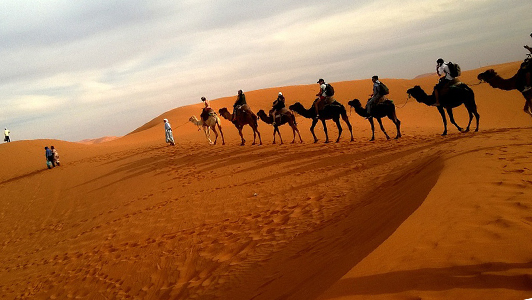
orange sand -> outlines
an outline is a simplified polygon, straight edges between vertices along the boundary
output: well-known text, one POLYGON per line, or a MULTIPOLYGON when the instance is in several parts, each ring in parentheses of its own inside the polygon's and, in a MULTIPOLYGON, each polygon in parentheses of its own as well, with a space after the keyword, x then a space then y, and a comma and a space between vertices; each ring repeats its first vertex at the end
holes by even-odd
MULTIPOLYGON (((199 116, 202 104, 174 109, 152 120, 125 137, 96 145, 46 140, 19 141, 0 145, 4 164, 0 174, 0 299, 413 299, 523 299, 532 297, 532 147, 532 119, 522 111, 525 99, 516 91, 499 91, 485 84, 473 86, 481 119, 479 132, 460 133, 450 124, 448 137, 441 137, 442 123, 436 109, 410 99, 404 107, 407 89, 417 84, 429 91, 437 79, 435 75, 411 80, 383 79, 396 103, 403 134, 401 139, 387 141, 377 128, 375 142, 368 142, 371 134, 368 122, 354 113, 349 117, 354 128, 355 142, 349 142, 346 124, 340 143, 325 144, 321 123, 315 129, 320 142, 312 143, 310 120, 297 117, 304 143, 289 144, 293 136, 287 125, 281 128, 285 145, 272 145, 272 127, 259 121, 264 146, 252 146, 251 128, 243 128, 247 144, 242 147, 235 127, 222 118, 226 145, 209 145, 202 132, 186 120, 192 115, 199 116), (54 145, 61 155, 62 167, 46 170, 43 147, 54 145), (174 128, 175 148, 165 145, 162 119, 167 117, 174 128)), ((318 87, 314 84, 246 92, 252 110, 268 109, 280 90, 289 104, 300 101, 308 108, 318 87)), ((334 83, 337 99, 345 105, 354 97, 365 101, 371 92, 371 80, 334 83)), ((493 66, 503 78, 511 77, 519 66, 518 62, 493 66)), ((462 81, 473 85, 482 69, 463 72, 462 81)), ((235 96, 211 101, 214 108, 231 107, 235 96)), ((457 122, 463 126, 468 118, 463 106, 454 111, 457 122)), ((383 122, 390 136, 396 136, 393 124, 388 119, 383 122)), ((332 141, 338 136, 335 124, 327 122, 332 141)))

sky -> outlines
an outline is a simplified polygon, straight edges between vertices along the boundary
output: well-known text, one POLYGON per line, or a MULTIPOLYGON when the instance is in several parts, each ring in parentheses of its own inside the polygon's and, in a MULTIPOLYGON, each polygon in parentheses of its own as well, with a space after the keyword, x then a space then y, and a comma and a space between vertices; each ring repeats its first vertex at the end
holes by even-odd
POLYGON ((200 102, 201 95, 211 99, 236 95, 239 89, 246 91, 281 86, 315 84, 318 78, 323 78, 328 82, 367 79, 374 75, 384 78, 413 78, 417 75, 434 72, 437 58, 459 63, 463 70, 524 59, 527 52, 522 45, 532 45, 530 16, 532 5, 531 0, 355 0, 309 1, 271 0, 265 1, 201 0, 117 0, 1 0, 0 5, 0 126, 10 129, 12 141, 27 139, 57 139, 71 141, 109 136, 125 135, 159 115, 174 108, 200 102))

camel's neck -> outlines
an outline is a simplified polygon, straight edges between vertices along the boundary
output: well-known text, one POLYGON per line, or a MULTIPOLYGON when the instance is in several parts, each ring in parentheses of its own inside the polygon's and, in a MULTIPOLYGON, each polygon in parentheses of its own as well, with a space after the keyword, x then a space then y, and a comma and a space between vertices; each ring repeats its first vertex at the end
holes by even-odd
POLYGON ((311 108, 307 109, 302 106, 301 107, 298 111, 295 111, 302 116, 306 118, 313 118, 315 115, 315 111, 314 107, 311 106, 311 108))
POLYGON ((367 111, 364 107, 360 106, 355 108, 354 108, 356 113, 360 116, 363 117, 368 117, 368 115, 367 111))
POLYGON ((258 116, 263 120, 261 121, 263 121, 268 124, 272 124, 273 123, 273 119, 272 117, 265 114, 262 114, 258 116))
POLYGON ((417 97, 414 97, 421 102, 427 105, 432 105, 436 102, 434 94, 429 95, 425 92, 420 93, 417 97))
POLYGON ((489 81, 488 82, 492 87, 497 88, 503 90, 512 90, 516 89, 517 75, 517 74, 511 78, 507 79, 504 79, 498 75, 496 75, 489 81))
POLYGON ((191 120, 190 120, 194 125, 199 126, 203 125, 203 122, 199 120, 195 119, 191 120))

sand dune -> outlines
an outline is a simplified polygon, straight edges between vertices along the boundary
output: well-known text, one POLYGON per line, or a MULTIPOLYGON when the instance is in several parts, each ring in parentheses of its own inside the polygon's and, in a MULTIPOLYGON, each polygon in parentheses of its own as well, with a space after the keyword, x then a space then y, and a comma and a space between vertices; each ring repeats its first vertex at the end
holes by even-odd
MULTIPOLYGON (((242 147, 236 128, 222 119, 226 145, 209 145, 201 131, 187 120, 192 115, 200 116, 201 104, 177 108, 165 113, 123 137, 108 142, 91 145, 52 140, 19 141, 0 145, 0 153, 5 160, 0 176, 0 261, 0 299, 459 299, 523 299, 532 297, 532 171, 531 158, 532 119, 523 112, 524 98, 516 91, 500 91, 483 84, 477 85, 476 74, 488 68, 463 72, 462 80, 472 85, 481 117, 479 132, 460 133, 450 124, 448 137, 440 137, 443 127, 437 109, 407 99, 406 90, 416 84, 429 91, 437 79, 435 75, 408 80, 383 78, 397 107, 403 134, 401 139, 387 141, 378 129, 373 143, 368 121, 351 112, 355 141, 350 143, 345 126, 340 143, 325 144, 321 124, 315 129, 320 142, 312 143, 309 118, 296 117, 305 143, 272 145, 272 127, 260 122, 263 146, 251 146, 251 128, 243 129, 247 144, 242 147), (60 151, 62 166, 47 171, 44 161, 44 146, 54 145, 60 151), (165 145, 162 118, 170 119, 177 145, 172 147, 165 145)), ((299 101, 309 108, 318 87, 314 84, 245 92, 252 110, 268 109, 280 90, 290 104, 299 101)), ((371 80, 333 83, 340 103, 356 98, 366 101, 371 90, 371 80)), ((519 62, 493 66, 502 77, 510 77, 517 70, 519 62)), ((213 108, 231 107, 235 96, 211 101, 213 108)), ((455 118, 460 125, 468 121, 465 108, 456 108, 455 118)), ((292 131, 286 125, 280 129, 285 141, 291 141, 292 131)), ((395 135, 394 125, 388 119, 383 123, 391 137, 395 135)), ((334 123, 327 122, 332 140, 339 134, 334 123)))

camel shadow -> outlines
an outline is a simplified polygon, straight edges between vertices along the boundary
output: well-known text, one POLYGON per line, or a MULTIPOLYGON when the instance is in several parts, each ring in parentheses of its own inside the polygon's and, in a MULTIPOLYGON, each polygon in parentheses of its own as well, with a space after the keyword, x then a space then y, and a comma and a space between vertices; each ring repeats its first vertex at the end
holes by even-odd
POLYGON ((367 276, 341 279, 330 289, 325 297, 320 299, 335 299, 341 297, 360 295, 369 295, 390 294, 417 290, 418 291, 440 291, 449 290, 457 288, 476 289, 507 289, 519 291, 525 291, 532 290, 532 278, 526 274, 512 275, 501 275, 493 273, 517 269, 532 269, 532 262, 524 263, 515 263, 493 262, 481 264, 462 266, 456 266, 440 268, 424 268, 415 270, 399 271, 367 276))

